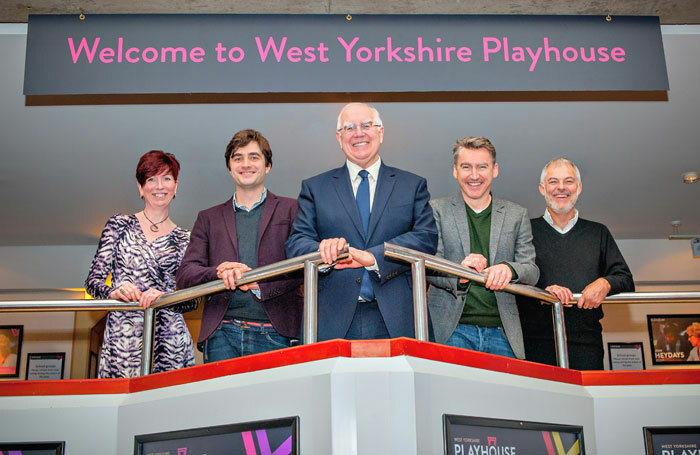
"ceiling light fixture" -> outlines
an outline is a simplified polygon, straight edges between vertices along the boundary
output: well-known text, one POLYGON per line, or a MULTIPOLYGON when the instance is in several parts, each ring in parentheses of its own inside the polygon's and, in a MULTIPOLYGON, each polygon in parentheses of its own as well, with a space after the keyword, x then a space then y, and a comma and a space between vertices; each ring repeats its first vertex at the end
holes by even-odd
POLYGON ((699 178, 698 172, 686 172, 682 174, 684 184, 690 184, 698 182, 699 178))

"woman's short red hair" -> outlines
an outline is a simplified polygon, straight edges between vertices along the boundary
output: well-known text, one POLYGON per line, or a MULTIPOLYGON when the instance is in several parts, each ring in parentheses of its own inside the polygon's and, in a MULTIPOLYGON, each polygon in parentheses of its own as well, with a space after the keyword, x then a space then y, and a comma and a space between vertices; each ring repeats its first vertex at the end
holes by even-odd
POLYGON ((178 161, 173 154, 164 152, 159 150, 151 150, 143 155, 139 160, 136 171, 136 179, 140 185, 144 185, 147 179, 153 176, 166 172, 171 173, 173 177, 177 182, 180 165, 178 161))

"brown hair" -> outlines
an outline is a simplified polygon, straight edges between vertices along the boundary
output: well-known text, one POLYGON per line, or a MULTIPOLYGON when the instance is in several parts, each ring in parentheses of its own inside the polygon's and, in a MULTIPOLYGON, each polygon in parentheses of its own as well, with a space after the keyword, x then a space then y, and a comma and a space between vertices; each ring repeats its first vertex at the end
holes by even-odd
POLYGON ((265 166, 272 166, 272 153, 268 140, 259 132, 252 129, 244 129, 236 133, 226 147, 225 157, 227 169, 230 169, 230 159, 238 148, 246 146, 251 142, 255 142, 259 145, 265 160, 265 166))
POLYGON ((456 165, 460 150, 463 148, 474 150, 482 149, 483 148, 488 150, 494 163, 496 162, 496 151, 490 140, 484 137, 468 137, 457 140, 453 148, 453 160, 456 165))

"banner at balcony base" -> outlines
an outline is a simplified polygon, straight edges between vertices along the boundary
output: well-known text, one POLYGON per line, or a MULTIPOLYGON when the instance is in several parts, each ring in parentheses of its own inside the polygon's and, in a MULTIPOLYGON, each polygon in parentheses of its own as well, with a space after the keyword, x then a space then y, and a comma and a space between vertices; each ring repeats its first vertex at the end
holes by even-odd
POLYGON ((444 451, 446 455, 509 455, 528 454, 559 455, 581 455, 585 454, 583 438, 583 427, 577 426, 486 418, 465 416, 443 415, 444 445, 444 451))

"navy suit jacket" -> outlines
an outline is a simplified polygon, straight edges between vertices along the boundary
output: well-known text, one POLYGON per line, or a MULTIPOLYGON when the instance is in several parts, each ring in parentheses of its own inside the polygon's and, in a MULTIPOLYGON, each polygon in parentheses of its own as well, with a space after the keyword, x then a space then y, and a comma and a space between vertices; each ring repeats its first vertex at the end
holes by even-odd
MULTIPOLYGON (((217 276, 216 267, 224 261, 238 261, 238 250, 235 215, 232 198, 226 202, 200 212, 192 230, 190 242, 176 275, 177 287, 181 289, 216 280, 217 276)), ((284 245, 291 232, 292 226, 299 207, 295 199, 277 196, 268 190, 261 217, 257 248, 257 262, 259 267, 286 259, 284 245)), ((300 334, 303 299, 299 290, 302 279, 273 279, 259 282, 261 298, 254 297, 263 307, 275 329, 284 336, 298 338, 300 334)), ((232 297, 232 291, 225 291, 208 296, 203 310, 202 322, 198 342, 203 342, 215 331, 226 313, 232 297)))
MULTIPOLYGON (((438 235, 430 204, 426 180, 414 174, 381 164, 369 222, 368 236, 365 236, 346 165, 303 181, 299 199, 299 210, 292 234, 286 242, 287 256, 292 257, 316 251, 322 239, 344 237, 352 247, 372 252, 377 262, 379 275, 369 272, 377 302, 391 337, 415 337, 412 289, 410 265, 405 262, 390 260, 384 256, 384 241, 432 254, 436 252, 438 235)), ((335 270, 319 275, 318 292, 318 341, 344 337, 352 321, 358 301, 364 268, 335 270)))

